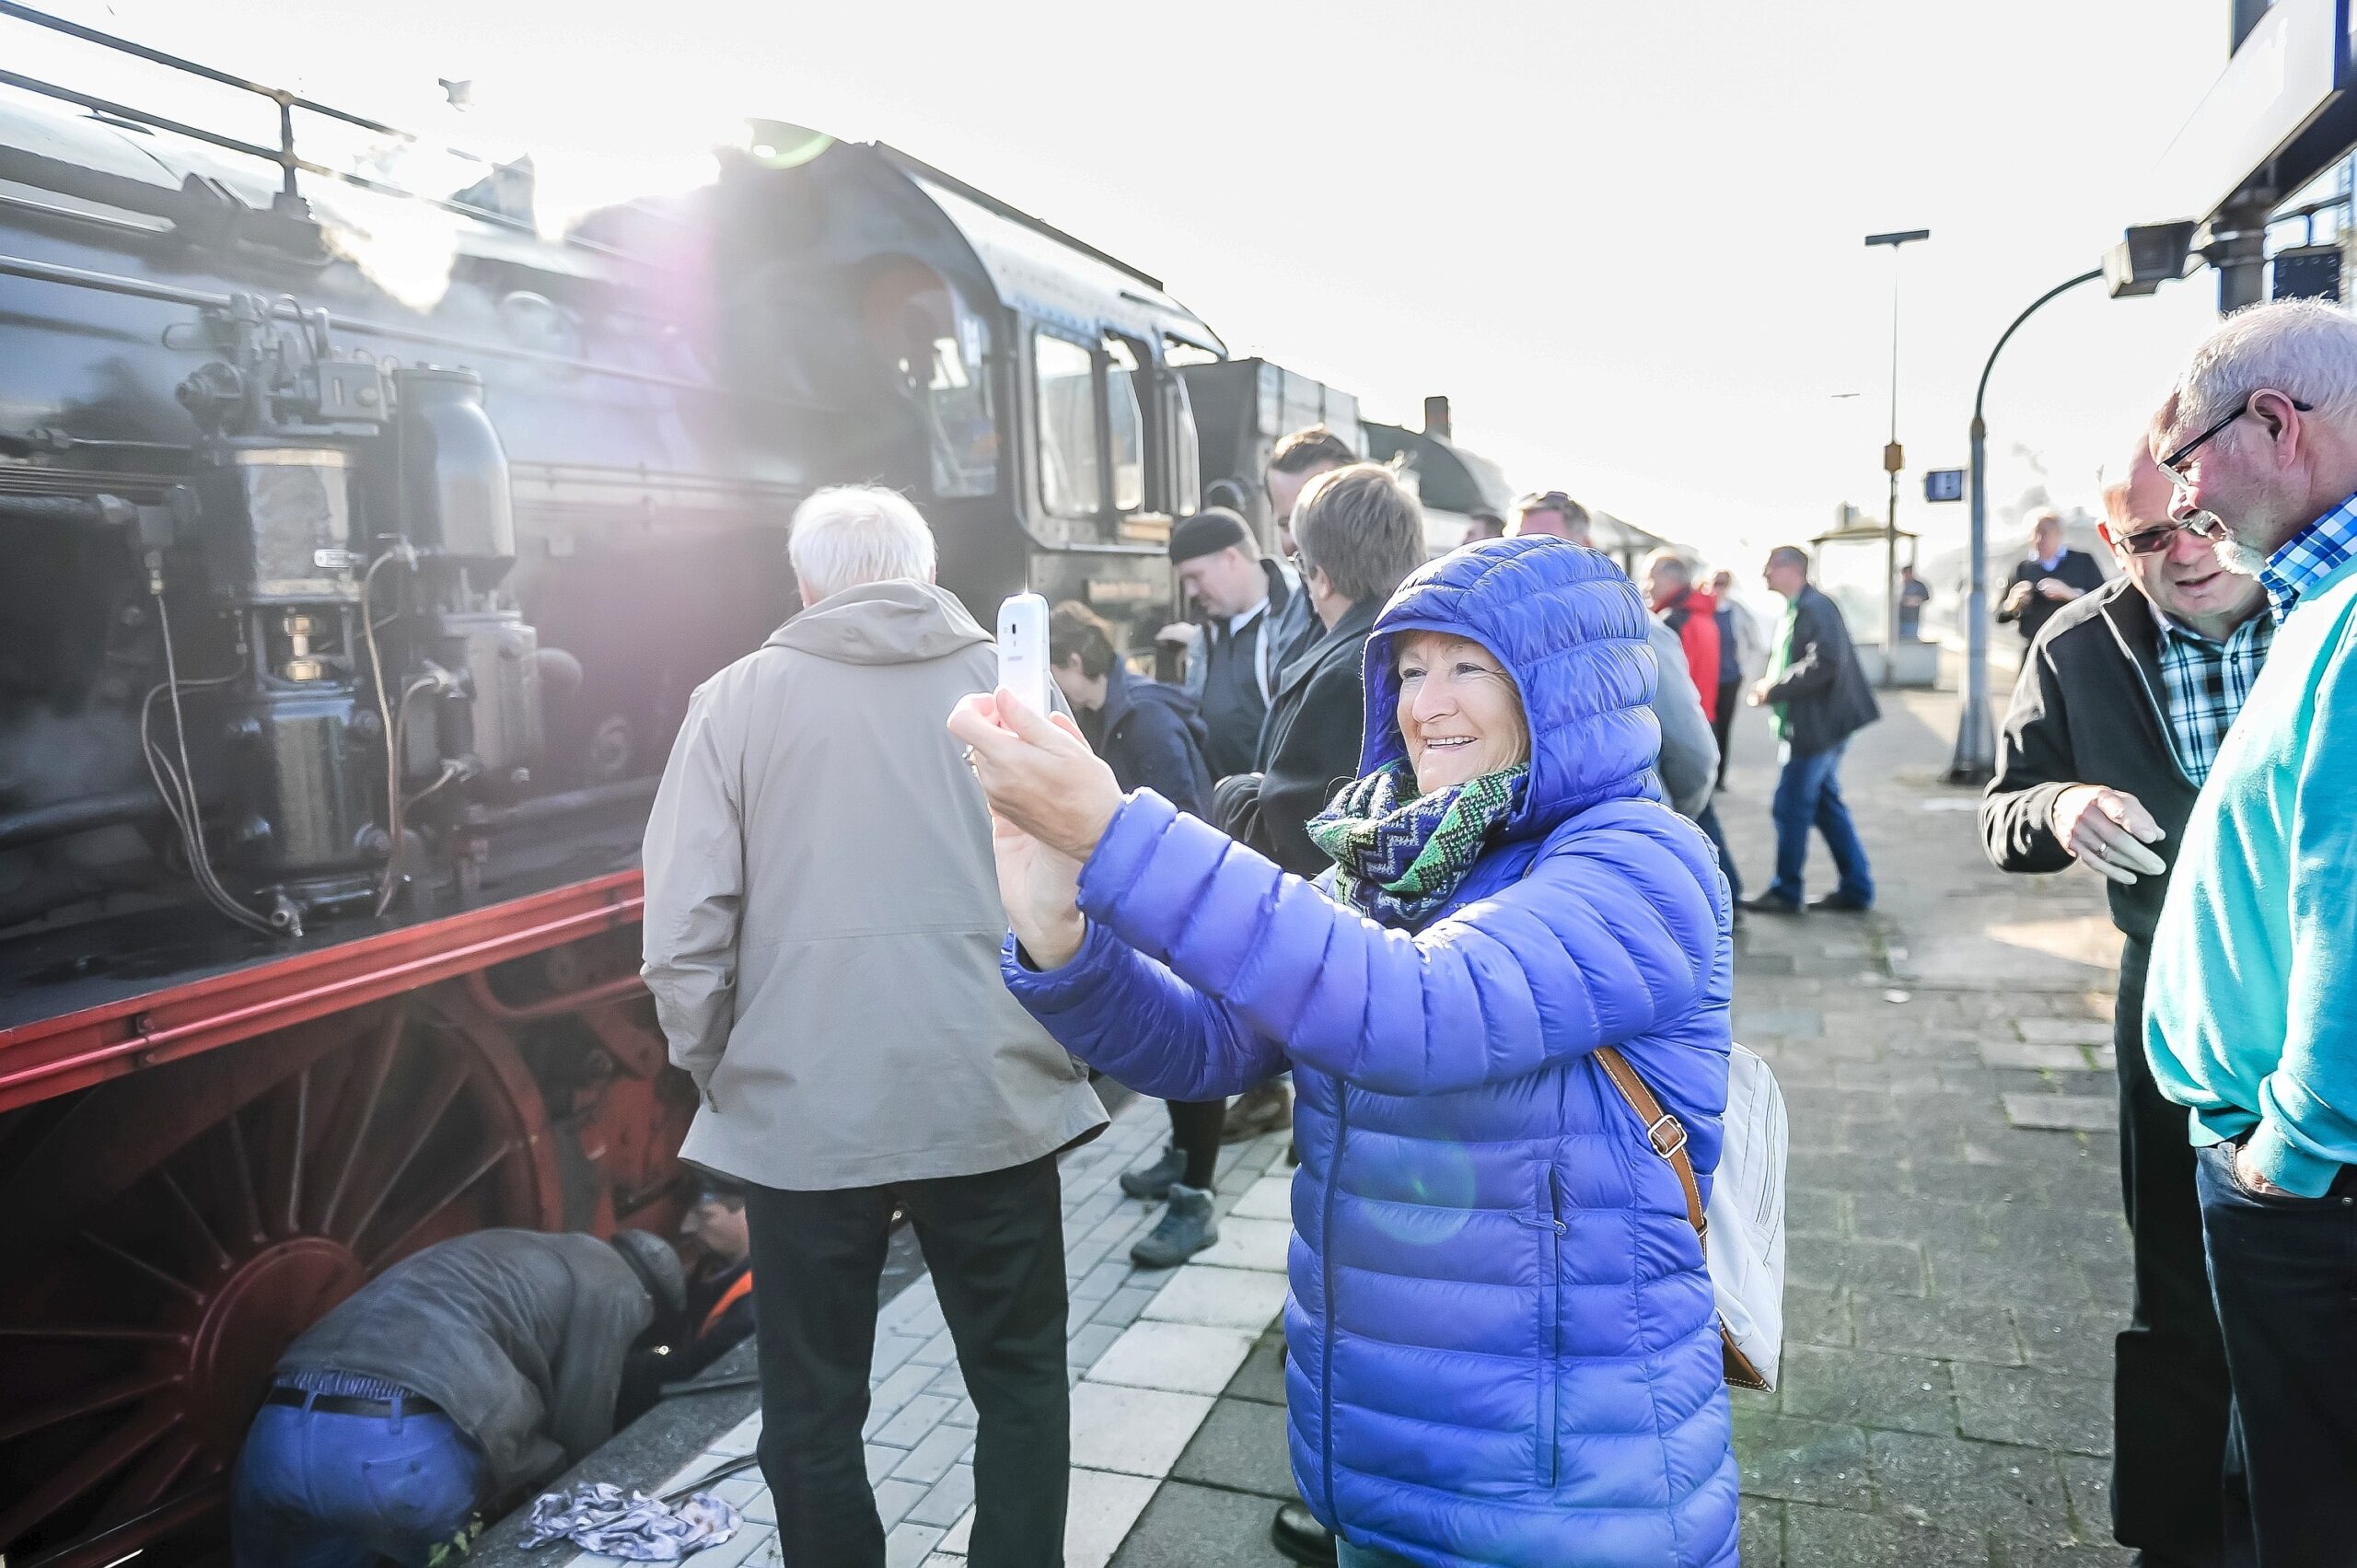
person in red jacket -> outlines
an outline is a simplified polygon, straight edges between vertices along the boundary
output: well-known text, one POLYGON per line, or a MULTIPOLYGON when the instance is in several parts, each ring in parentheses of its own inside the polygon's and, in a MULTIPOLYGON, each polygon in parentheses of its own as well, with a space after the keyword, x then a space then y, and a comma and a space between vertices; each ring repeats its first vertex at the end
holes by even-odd
POLYGON ((1643 581, 1648 601, 1655 615, 1678 633, 1706 716, 1715 723, 1721 657, 1721 636, 1716 619, 1717 602, 1711 595, 1693 587, 1689 563, 1673 552, 1657 549, 1645 561, 1643 581))

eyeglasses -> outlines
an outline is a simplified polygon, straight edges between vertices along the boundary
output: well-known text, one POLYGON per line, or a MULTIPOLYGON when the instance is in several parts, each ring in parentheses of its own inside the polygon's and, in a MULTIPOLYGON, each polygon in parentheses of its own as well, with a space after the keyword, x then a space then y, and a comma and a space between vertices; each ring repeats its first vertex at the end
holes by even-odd
POLYGON ((1540 511, 1567 512, 1576 505, 1567 494, 1560 490, 1553 490, 1543 493, 1527 494, 1516 502, 1516 510, 1521 512, 1540 511))
MULTIPOLYGON (((2255 391, 2247 396, 2228 414, 2177 448, 2160 460, 2160 467, 2180 482, 2187 480, 2185 467, 2191 461, 2198 450, 2251 411, 2252 404, 2258 393, 2255 391)), ((2314 412, 2313 406, 2294 399, 2290 401, 2292 408, 2302 412, 2314 412)))
POLYGON ((2181 532, 2202 538, 2208 537, 2202 525, 2209 520, 2205 513, 2200 519, 2180 523, 2173 522, 2142 529, 2116 537, 2115 541, 2119 549, 2130 554, 2145 555, 2162 552, 2171 547, 2175 536, 2181 532))

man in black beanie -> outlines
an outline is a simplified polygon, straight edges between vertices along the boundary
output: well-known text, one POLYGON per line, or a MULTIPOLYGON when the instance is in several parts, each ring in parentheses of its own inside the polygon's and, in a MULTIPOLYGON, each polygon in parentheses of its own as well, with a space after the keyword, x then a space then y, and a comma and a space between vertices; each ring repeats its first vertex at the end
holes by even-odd
POLYGON ((1310 604, 1288 568, 1260 554, 1243 517, 1226 508, 1211 507, 1179 522, 1172 529, 1168 551, 1181 585, 1205 618, 1204 625, 1166 628, 1164 639, 1190 643, 1182 685, 1195 698, 1211 734, 1205 755, 1213 780, 1251 771, 1259 735, 1288 648, 1309 623, 1310 604))

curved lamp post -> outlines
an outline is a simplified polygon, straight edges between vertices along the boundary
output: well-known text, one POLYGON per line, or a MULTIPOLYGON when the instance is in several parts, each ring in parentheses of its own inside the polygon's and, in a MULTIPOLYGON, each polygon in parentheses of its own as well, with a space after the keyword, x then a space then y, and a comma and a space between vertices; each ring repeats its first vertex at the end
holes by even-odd
POLYGON ((2063 293, 2106 276, 2104 268, 2096 268, 2050 289, 2018 315, 1996 342, 1980 374, 1970 429, 1969 486, 1970 491, 1969 592, 1966 613, 1968 655, 1963 703, 1953 759, 1945 776, 1948 783, 1978 784, 1987 782, 1994 772, 1994 733, 1990 713, 1988 685, 1988 630, 1985 467, 1986 425, 1983 410, 1988 384, 1998 358, 2007 343, 2032 315, 2063 293))

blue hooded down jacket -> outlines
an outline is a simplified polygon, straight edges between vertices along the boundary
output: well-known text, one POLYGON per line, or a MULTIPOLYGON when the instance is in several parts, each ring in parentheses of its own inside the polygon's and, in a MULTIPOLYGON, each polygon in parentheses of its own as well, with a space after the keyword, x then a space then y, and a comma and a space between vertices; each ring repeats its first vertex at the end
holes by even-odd
POLYGON ((1706 1186, 1718 1160, 1726 1084, 1732 955, 1725 884, 1703 835, 1655 797, 1654 664, 1634 586, 1601 555, 1542 538, 1489 541, 1428 564, 1394 595, 1367 645, 1364 772, 1402 757, 1392 644, 1405 631, 1446 631, 1485 645, 1517 680, 1533 738, 1532 775, 1524 804, 1443 912, 1413 933, 1373 923, 1145 791, 1123 803, 1083 872, 1084 948, 1060 970, 1033 971, 1008 947, 1009 987, 1072 1052, 1143 1092, 1187 1101, 1234 1094, 1292 1065, 1298 1087, 1287 1382, 1293 1474, 1310 1508, 1348 1539, 1425 1564, 1654 1568, 1736 1562, 1737 1477, 1711 1284, 1675 1179, 1590 1052, 1615 1043, 1689 1129, 1693 1163, 1706 1186))

